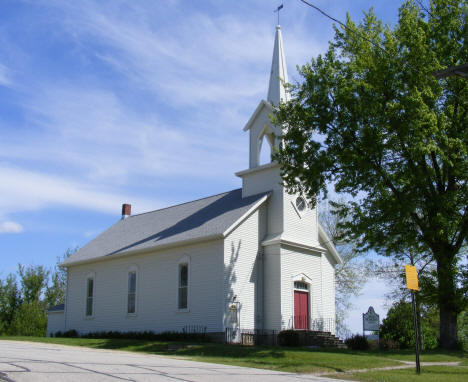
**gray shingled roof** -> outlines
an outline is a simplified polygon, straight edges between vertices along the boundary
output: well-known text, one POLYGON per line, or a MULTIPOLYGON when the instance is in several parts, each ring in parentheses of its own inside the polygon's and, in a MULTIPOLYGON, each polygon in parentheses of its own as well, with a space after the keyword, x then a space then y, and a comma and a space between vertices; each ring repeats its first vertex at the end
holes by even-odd
POLYGON ((148 249, 192 240, 221 235, 246 213, 268 193, 264 193, 243 198, 241 188, 228 192, 170 207, 146 213, 131 216, 116 223, 63 262, 62 265, 67 266, 71 264, 124 253, 148 249))
POLYGON ((48 312, 63 311, 65 307, 65 304, 59 304, 57 305, 56 305, 47 309, 48 312))

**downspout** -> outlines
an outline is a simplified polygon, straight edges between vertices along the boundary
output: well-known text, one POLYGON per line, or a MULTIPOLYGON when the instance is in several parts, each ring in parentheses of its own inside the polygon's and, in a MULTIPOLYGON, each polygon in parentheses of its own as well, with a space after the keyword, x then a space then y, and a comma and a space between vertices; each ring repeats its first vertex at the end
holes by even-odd
POLYGON ((66 289, 65 298, 64 317, 64 331, 67 331, 67 320, 68 302, 69 284, 69 269, 67 266, 67 276, 66 289))
POLYGON ((261 273, 261 304, 258 305, 261 305, 261 330, 265 329, 265 321, 264 323, 265 316, 264 311, 265 313, 265 304, 264 297, 265 299, 264 286, 265 286, 264 279, 264 252, 263 247, 260 251, 260 255, 261 267, 257 267, 259 268, 259 273, 261 273))

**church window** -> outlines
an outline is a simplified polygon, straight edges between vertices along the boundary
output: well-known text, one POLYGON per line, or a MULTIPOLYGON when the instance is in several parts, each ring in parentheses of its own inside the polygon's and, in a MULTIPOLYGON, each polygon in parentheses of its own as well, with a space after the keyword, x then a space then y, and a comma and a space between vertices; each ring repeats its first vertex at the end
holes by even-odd
POLYGON ((188 305, 188 264, 186 263, 182 263, 184 264, 179 264, 179 276, 178 299, 178 308, 181 309, 187 309, 188 305))
POLYGON ((306 202, 304 198, 299 196, 296 200, 296 208, 301 212, 305 210, 306 208, 306 202))
POLYGON ((295 289, 304 290, 308 290, 308 284, 304 282, 299 281, 295 281, 294 283, 294 287, 295 289))
POLYGON ((86 302, 86 316, 90 317, 93 316, 93 309, 94 289, 94 278, 92 277, 88 277, 87 280, 86 302))
POLYGON ((128 274, 128 296, 127 309, 127 313, 132 314, 136 312, 136 286, 137 276, 136 271, 130 271, 128 274))

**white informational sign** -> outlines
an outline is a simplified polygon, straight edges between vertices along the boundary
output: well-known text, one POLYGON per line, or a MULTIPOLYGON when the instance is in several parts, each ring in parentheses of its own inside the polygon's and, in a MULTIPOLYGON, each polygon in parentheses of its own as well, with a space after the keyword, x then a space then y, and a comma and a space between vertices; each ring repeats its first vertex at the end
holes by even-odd
POLYGON ((375 313, 375 312, 372 306, 370 306, 366 314, 365 312, 363 315, 363 330, 366 331, 379 331, 380 322, 379 319, 379 315, 375 313))

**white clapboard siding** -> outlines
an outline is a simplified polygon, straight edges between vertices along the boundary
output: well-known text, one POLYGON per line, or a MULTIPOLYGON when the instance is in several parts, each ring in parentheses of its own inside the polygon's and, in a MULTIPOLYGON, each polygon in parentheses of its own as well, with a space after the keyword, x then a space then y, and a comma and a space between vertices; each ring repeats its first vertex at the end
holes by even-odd
POLYGON ((218 332, 223 330, 222 320, 223 312, 223 239, 177 248, 101 261, 89 264, 72 266, 69 269, 69 279, 66 318, 67 329, 75 329, 81 332, 106 331, 136 331, 151 330, 155 332, 171 330, 180 330, 186 325, 205 325, 208 331, 218 332), (177 305, 178 297, 178 264, 189 260, 189 301, 187 311, 179 311, 177 305), (127 314, 127 278, 129 269, 137 269, 137 312, 133 315, 127 314), (94 313, 92 318, 85 317, 86 278, 90 274, 94 274, 94 313))
POLYGON ((271 330, 281 330, 281 308, 283 301, 282 302, 281 286, 281 254, 280 244, 275 245, 269 245, 264 248, 264 310, 264 328, 271 330))
POLYGON ((49 337, 54 335, 58 332, 62 332, 63 333, 65 329, 65 317, 63 309, 62 311, 55 311, 47 312, 47 323, 46 336, 49 337))
POLYGON ((284 237, 294 242, 306 244, 312 246, 319 246, 318 236, 317 213, 316 208, 311 208, 307 207, 304 211, 298 211, 295 206, 298 195, 290 195, 284 192, 284 237))
POLYGON ((237 326, 247 329, 253 329, 261 316, 262 303, 258 299, 261 293, 258 289, 261 281, 261 247, 260 243, 265 235, 266 223, 266 207, 262 206, 249 216, 233 231, 225 238, 224 245, 224 319, 225 327, 237 326), (233 313, 229 306, 235 303, 238 311, 233 313), (231 315, 236 314, 235 320, 231 315), (234 295, 236 298, 234 302, 234 295))
POLYGON ((292 327, 293 323, 294 309, 294 278, 301 278, 303 274, 310 282, 309 289, 309 301, 310 317, 314 319, 322 316, 322 282, 321 253, 313 253, 296 249, 283 248, 281 252, 281 292, 282 306, 283 328, 287 328, 292 327))
POLYGON ((333 318, 332 322, 332 333, 335 333, 335 323, 336 325, 335 316, 336 313, 335 308, 335 262, 332 258, 330 254, 325 253, 322 258, 322 289, 323 311, 323 316, 333 318))
POLYGON ((284 228, 283 209, 284 202, 283 197, 283 188, 281 184, 280 169, 278 164, 267 164, 257 168, 248 170, 237 174, 242 177, 243 187, 243 197, 249 196, 265 192, 271 192, 268 202, 268 210, 267 219, 268 235, 282 233, 284 228))

